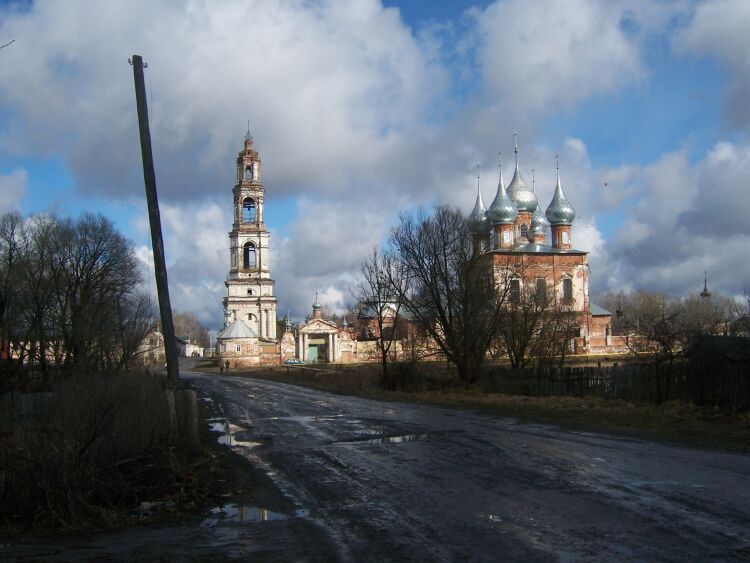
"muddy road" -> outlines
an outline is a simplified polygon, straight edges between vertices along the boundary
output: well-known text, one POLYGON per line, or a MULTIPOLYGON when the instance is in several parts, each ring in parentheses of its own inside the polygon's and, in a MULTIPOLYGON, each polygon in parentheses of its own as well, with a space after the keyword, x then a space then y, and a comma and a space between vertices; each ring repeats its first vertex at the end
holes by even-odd
POLYGON ((286 508, 278 512, 257 507, 227 506, 193 524, 166 530, 128 531, 39 552, 39 545, 4 554, 49 558, 96 558, 242 560, 312 561, 750 561, 750 456, 672 446, 618 437, 562 430, 556 427, 433 406, 387 403, 334 395, 268 381, 183 372, 217 414, 210 423, 218 439, 248 459, 270 479, 267 487, 281 492, 286 508))
POLYGON ((750 456, 670 446, 630 439, 561 430, 557 428, 438 407, 380 402, 337 396, 268 381, 193 375, 193 384, 218 406, 232 425, 226 437, 236 450, 264 468, 301 514, 327 532, 340 560, 424 560, 465 561, 527 560, 739 560, 750 560, 750 456))

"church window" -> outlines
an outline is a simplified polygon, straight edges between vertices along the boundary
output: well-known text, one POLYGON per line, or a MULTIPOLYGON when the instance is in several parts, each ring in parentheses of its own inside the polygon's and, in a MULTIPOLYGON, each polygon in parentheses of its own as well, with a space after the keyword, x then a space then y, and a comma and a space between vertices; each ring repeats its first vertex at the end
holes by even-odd
POLYGON ((522 239, 528 239, 528 226, 524 223, 525 224, 521 224, 520 230, 520 234, 522 239))
POLYGON ((249 295, 253 295, 253 290, 251 289, 247 289, 247 294, 249 295))
POLYGON ((545 306, 547 299, 547 289, 546 280, 543 278, 536 278, 536 293, 537 303, 545 306))
POLYGON ((243 248, 243 267, 246 269, 251 269, 256 267, 256 250, 255 245, 251 242, 246 242, 243 248))
POLYGON ((241 346, 240 344, 236 344, 236 352, 241 352, 241 346))
POLYGON ((562 231, 562 235, 561 236, 562 240, 562 244, 569 244, 569 233, 566 231, 562 231))
POLYGON ((252 180, 253 178, 253 166, 254 165, 250 164, 245 168, 245 179, 248 180, 252 180))
POLYGON ((510 242, 510 232, 509 230, 505 230, 504 232, 503 230, 503 237, 502 237, 504 245, 505 244, 509 244, 510 242))
POLYGON ((253 198, 247 197, 243 201, 242 219, 244 223, 250 223, 255 222, 256 218, 256 207, 255 202, 253 198))
POLYGON ((521 292, 520 285, 520 279, 511 279, 510 282, 510 299, 511 303, 516 304, 520 303, 521 292))
POLYGON ((566 303, 572 303, 573 299, 573 283, 572 278, 564 278, 562 283, 563 287, 563 301, 566 303))

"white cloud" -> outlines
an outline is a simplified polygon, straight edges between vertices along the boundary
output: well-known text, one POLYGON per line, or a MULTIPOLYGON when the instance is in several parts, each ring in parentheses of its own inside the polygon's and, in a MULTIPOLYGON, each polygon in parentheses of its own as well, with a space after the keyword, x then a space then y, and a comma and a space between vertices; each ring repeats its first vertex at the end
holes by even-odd
POLYGON ((0 21, 0 35, 16 37, 16 46, 0 62, 3 75, 13 78, 0 84, 1 104, 18 118, 10 124, 23 127, 21 138, 11 143, 9 136, 0 141, 8 150, 29 151, 33 145, 44 152, 62 150, 82 192, 108 193, 123 198, 139 189, 139 152, 131 69, 125 61, 133 52, 143 54, 150 67, 146 71, 157 174, 163 200, 215 192, 233 178, 229 167, 248 116, 269 165, 267 178, 283 194, 311 188, 318 192, 342 193, 351 178, 369 175, 375 184, 386 160, 405 151, 404 138, 422 129, 424 111, 439 92, 444 78, 439 67, 425 59, 419 45, 393 9, 385 9, 375 0, 348 2, 246 2, 220 1, 211 3, 131 2, 125 5, 77 0, 64 3, 38 2, 27 12, 6 12, 0 21))
MULTIPOLYGON (((416 36, 404 25, 395 9, 386 9, 376 0, 341 2, 319 0, 181 2, 139 0, 125 4, 73 0, 63 3, 41 0, 22 13, 0 7, 0 34, 17 40, 0 58, 0 112, 7 121, 0 135, 0 149, 9 155, 60 157, 72 174, 78 193, 141 201, 142 183, 131 69, 125 61, 134 53, 144 54, 156 164, 174 309, 191 309, 213 327, 221 320, 220 304, 229 263, 227 246, 235 159, 248 116, 262 159, 268 206, 276 197, 296 201, 296 220, 281 237, 271 224, 271 272, 277 283, 280 314, 307 315, 316 290, 333 307, 342 308, 349 299, 348 291, 371 244, 383 242, 398 211, 422 204, 445 203, 471 209, 476 181, 474 167, 479 161, 485 200, 491 202, 497 181, 496 151, 504 151, 507 182, 512 170, 512 130, 520 130, 522 171, 528 183, 535 167, 539 202, 546 209, 555 182, 554 155, 560 153, 562 183, 578 214, 575 245, 590 252, 594 284, 644 286, 647 282, 675 289, 703 268, 695 252, 708 252, 711 269, 727 267, 722 257, 726 247, 738 251, 741 238, 722 241, 709 196, 718 188, 731 208, 723 215, 739 238, 743 216, 742 193, 728 187, 748 185, 747 146, 719 146, 695 166, 681 150, 658 157, 648 166, 625 164, 604 169, 593 166, 585 138, 565 138, 554 148, 537 142, 539 124, 555 112, 649 79, 643 47, 651 34, 662 33, 685 4, 628 0, 613 2, 536 2, 510 0, 472 11, 457 26, 436 26, 416 36), (605 244, 598 216, 620 210, 623 228, 605 244), (702 242, 684 236, 684 221, 700 209, 712 210, 697 221, 702 242), (670 264, 685 274, 678 279, 667 274, 670 264)), ((711 54, 744 73, 747 40, 739 23, 726 28, 719 2, 699 4, 692 22, 675 44, 685 53, 711 54)), ((138 232, 148 231, 145 219, 132 226, 138 232)), ((19 197, 1 205, 18 206, 19 197)))
POLYGON ((715 58, 729 69, 730 84, 725 94, 726 101, 725 112, 731 126, 750 126, 750 109, 746 101, 750 98, 750 60, 747 55, 750 50, 750 4, 745 0, 706 0, 695 7, 694 16, 687 26, 676 35, 673 44, 676 52, 683 55, 694 54, 715 58))
MULTIPOLYGON (((750 201, 745 188, 750 182, 750 144, 720 142, 695 163, 690 163, 683 151, 664 155, 651 165, 643 167, 628 167, 628 182, 638 190, 638 203, 626 209, 626 216, 622 226, 607 243, 608 261, 617 267, 619 279, 628 280, 628 285, 637 289, 654 289, 676 294, 695 289, 702 282, 704 270, 708 270, 713 287, 734 295, 750 282, 750 263, 745 259, 750 245, 750 201)), ((607 286, 616 290, 617 284, 610 279, 607 286)))
POLYGON ((28 176, 25 169, 16 169, 5 175, 0 175, 0 213, 12 211, 17 211, 20 207, 20 202, 26 193, 28 185, 28 176))
POLYGON ((496 2, 476 15, 483 43, 481 57, 485 88, 515 109, 527 112, 538 110, 560 110, 575 102, 595 94, 610 92, 635 80, 642 74, 637 41, 626 33, 621 24, 625 14, 625 6, 578 0, 566 2, 529 2, 516 0, 507 2, 496 2))

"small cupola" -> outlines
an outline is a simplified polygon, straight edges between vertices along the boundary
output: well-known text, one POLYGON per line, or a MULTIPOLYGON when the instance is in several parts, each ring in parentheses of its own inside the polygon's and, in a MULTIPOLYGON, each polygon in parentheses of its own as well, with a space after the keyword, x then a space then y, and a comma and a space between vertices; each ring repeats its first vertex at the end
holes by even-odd
POLYGON ((477 196, 475 205, 473 210, 469 216, 467 221, 469 230, 476 235, 484 234, 488 233, 491 228, 491 222, 488 220, 487 211, 484 204, 480 189, 478 183, 477 190, 477 196))
POLYGON ((319 302, 318 299, 318 292, 316 292, 316 296, 315 301, 312 306, 313 314, 312 313, 313 318, 318 319, 322 318, 322 307, 319 302))
POLYGON ((571 232, 571 227, 576 215, 574 209, 564 194, 561 184, 559 170, 559 160, 557 166, 557 177, 555 191, 551 202, 546 211, 546 218, 550 222, 552 229, 552 246, 564 250, 568 250, 572 248, 571 232))
POLYGON ((500 163, 499 181, 496 195, 487 213, 487 217, 492 225, 503 224, 513 224, 518 214, 518 210, 514 202, 509 196, 505 188, 502 170, 502 163, 500 163))
POLYGON ((546 211, 546 218, 552 226, 562 224, 571 225, 575 218, 576 214, 574 209, 565 195, 562 189, 558 166, 557 174, 557 178, 555 190, 553 198, 546 211))
POLYGON ((515 172, 507 191, 508 194, 515 204, 519 212, 524 212, 533 213, 538 206, 538 201, 535 192, 526 185, 520 172, 518 155, 519 149, 517 142, 517 133, 514 133, 515 147, 514 146, 515 156, 515 172))
POLYGON ((499 162, 499 179, 497 193, 487 213, 489 221, 493 224, 494 248, 511 248, 515 241, 514 230, 515 232, 514 223, 518 215, 518 210, 515 204, 506 191, 502 170, 502 161, 499 162))
POLYGON ((530 233, 532 241, 537 244, 545 244, 546 240, 546 234, 549 229, 550 224, 542 211, 541 207, 538 207, 533 214, 530 229, 530 233))

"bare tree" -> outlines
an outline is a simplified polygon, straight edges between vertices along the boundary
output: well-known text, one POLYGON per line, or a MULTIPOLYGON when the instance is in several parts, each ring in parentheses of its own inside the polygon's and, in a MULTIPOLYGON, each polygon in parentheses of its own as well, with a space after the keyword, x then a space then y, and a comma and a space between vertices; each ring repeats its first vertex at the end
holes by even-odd
POLYGON ((10 213, 0 217, 0 356, 5 358, 3 370, 8 374, 14 374, 22 363, 25 355, 25 349, 23 336, 26 331, 23 325, 25 286, 21 278, 21 270, 26 259, 27 250, 26 229, 21 215, 16 213, 10 213))
POLYGON ((153 326, 153 312, 148 300, 138 293, 139 277, 136 258, 129 244, 107 219, 100 215, 85 214, 75 220, 60 220, 47 216, 36 216, 24 221, 17 216, 7 215, 0 219, 0 319, 5 346, 18 361, 7 364, 19 367, 26 360, 40 368, 44 377, 49 377, 51 367, 63 369, 69 373, 112 371, 122 369, 137 350, 140 343, 153 326))
POLYGON ((732 301, 732 306, 730 310, 730 330, 733 335, 739 336, 750 337, 750 286, 744 288, 742 299, 732 301))
POLYGON ((395 343, 402 339, 402 297, 405 293, 405 277, 399 262, 392 255, 380 253, 377 247, 373 247, 372 251, 362 264, 360 278, 352 290, 353 295, 360 305, 360 321, 368 324, 377 345, 381 363, 383 386, 387 389, 393 386, 389 371, 390 356, 395 343))
POLYGON ((187 338, 194 342, 201 347, 209 347, 210 340, 207 328, 202 324, 194 313, 188 311, 186 312, 173 312, 173 320, 176 335, 187 338))
POLYGON ((498 284, 498 292, 492 278, 492 264, 488 255, 475 256, 472 250, 472 238, 464 218, 459 210, 440 207, 430 214, 420 211, 413 215, 402 215, 399 223, 392 232, 390 242, 394 258, 405 279, 403 287, 391 287, 419 327, 427 333, 450 362, 456 366, 460 380, 466 385, 478 377, 490 342, 496 331, 507 291, 507 284, 498 284))
MULTIPOLYGON (((555 362, 562 366, 569 350, 573 329, 577 322, 577 317, 570 304, 559 302, 549 284, 542 287, 529 283, 513 291, 503 306, 503 314, 498 326, 496 351, 506 355, 514 368, 526 368, 533 362, 540 366, 548 366, 555 362)), ((523 279, 523 271, 513 269, 513 274, 516 279, 523 279)))

